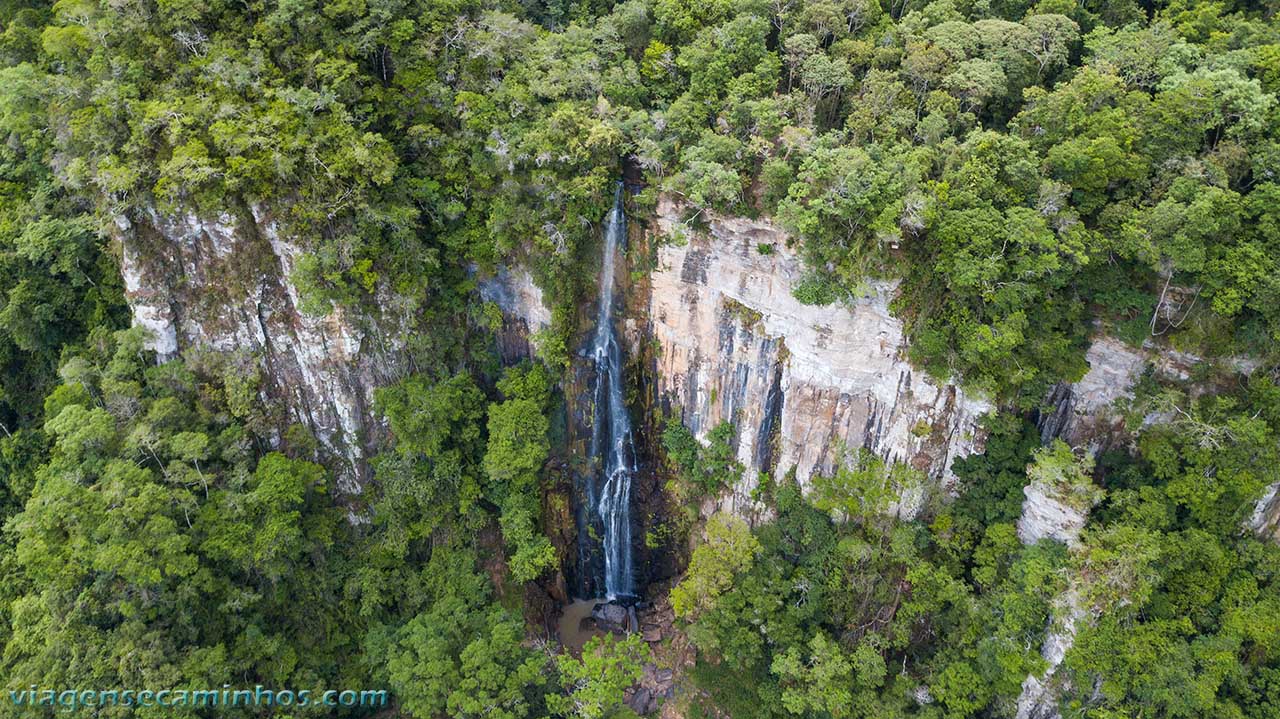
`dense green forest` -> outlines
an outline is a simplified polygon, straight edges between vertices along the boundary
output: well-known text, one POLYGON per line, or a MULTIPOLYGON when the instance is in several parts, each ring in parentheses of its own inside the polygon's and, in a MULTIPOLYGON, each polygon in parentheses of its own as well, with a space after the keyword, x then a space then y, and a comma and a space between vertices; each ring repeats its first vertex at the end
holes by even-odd
MULTIPOLYGON (((671 496, 691 509, 670 524, 698 544, 669 601, 697 661, 681 682, 677 717, 1013 717, 1024 679, 1045 669, 1040 647, 1060 595, 1073 593, 1086 617, 1058 672, 1062 717, 1280 717, 1280 547, 1241 529, 1258 496, 1280 473, 1280 35, 1276 2, 1091 0, 235 0, 0 0, 0 683, 5 688, 387 687, 394 708, 326 710, 317 714, 520 719, 630 717, 622 697, 650 657, 636 636, 595 639, 579 657, 561 652, 528 622, 525 587, 557 569, 543 507, 556 447, 556 391, 581 337, 577 309, 593 289, 599 231, 625 156, 646 182, 630 203, 641 215, 669 192, 694 211, 772 217, 792 234, 808 273, 796 298, 823 306, 855 297, 871 278, 902 278, 893 311, 905 320, 914 364, 998 403, 985 452, 956 462, 957 494, 905 522, 885 510, 919 475, 858 452, 803 494, 792 480, 765 480, 757 493, 774 518, 754 527, 728 515, 699 516, 695 507, 742 475, 722 431, 705 447, 675 421, 661 431, 671 496), (374 311, 390 294, 414 328, 404 343, 412 371, 375 393, 389 435, 360 498, 341 497, 319 442, 304 426, 278 427, 251 358, 197 348, 160 365, 130 321, 112 227, 128 213, 233 213, 266 205, 306 250, 290 280, 312 310, 374 311), (1097 456, 1043 441, 1028 421, 1053 385, 1082 377, 1089 338, 1100 332, 1204 357, 1208 368, 1182 385, 1146 375, 1123 410, 1133 442, 1097 456), (504 368, 494 344, 495 308, 477 299, 475 272, 526 265, 554 310, 532 361, 504 368), (1067 484, 1093 508, 1078 544, 1020 542, 1015 529, 1027 482, 1067 484), (1247 356, 1256 369, 1246 378, 1213 361, 1247 356), (1167 312, 1170 291, 1190 296, 1190 310, 1167 312)), ((278 708, 110 708, 92 711, 101 717, 291 715, 278 708)), ((37 715, 1 700, 0 717, 37 715)))

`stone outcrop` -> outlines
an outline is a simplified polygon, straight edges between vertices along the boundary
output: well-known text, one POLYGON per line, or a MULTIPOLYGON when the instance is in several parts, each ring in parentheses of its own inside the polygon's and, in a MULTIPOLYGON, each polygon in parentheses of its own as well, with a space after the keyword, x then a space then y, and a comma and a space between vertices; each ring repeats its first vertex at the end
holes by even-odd
POLYGON ((1268 537, 1275 541, 1280 542, 1280 483, 1275 483, 1266 488, 1256 504, 1254 510, 1246 523, 1248 528, 1261 536, 1268 537))
MULTIPOLYGON (((1101 499, 1101 493, 1093 487, 1071 486, 1069 482, 1055 482, 1045 477, 1034 477, 1024 490, 1026 496, 1017 525, 1019 540, 1028 545, 1044 539, 1059 541, 1073 548, 1079 546, 1079 535, 1087 520, 1090 509, 1101 499)), ((1041 653, 1047 664, 1046 670, 1038 676, 1030 675, 1024 680, 1017 706, 1016 719, 1055 719, 1059 717, 1055 673, 1073 644, 1079 627, 1091 617, 1082 600, 1080 576, 1073 576, 1067 590, 1055 598, 1041 653)))
POLYGON ((1025 544, 1033 544, 1044 539, 1053 539, 1073 548, 1078 545, 1079 536, 1085 525, 1090 511, 1103 498, 1103 491, 1092 482, 1093 460, 1092 456, 1078 457, 1060 441, 1055 441, 1053 447, 1040 450, 1048 454, 1040 456, 1027 470, 1029 481, 1023 489, 1025 497, 1017 526, 1018 538, 1025 544))
POLYGON ((1081 380, 1073 384, 1063 384, 1055 388, 1046 401, 1049 411, 1042 414, 1040 425, 1042 438, 1046 443, 1055 438, 1061 438, 1074 446, 1085 444, 1095 450, 1112 442, 1121 430, 1122 420, 1115 411, 1115 403, 1119 400, 1132 398, 1132 388, 1150 360, 1146 352, 1137 350, 1114 338, 1105 336, 1093 341, 1084 356, 1090 368, 1081 380))
POLYGON ((304 314, 298 290, 289 280, 303 249, 284 235, 268 210, 258 207, 212 217, 180 213, 137 212, 116 218, 115 231, 124 282, 135 325, 148 329, 150 346, 162 362, 196 347, 237 354, 257 367, 264 404, 281 412, 271 429, 277 433, 290 423, 298 423, 310 430, 334 461, 340 491, 358 494, 368 469, 364 459, 378 431, 369 413, 373 389, 391 380, 401 331, 367 332, 364 327, 373 321, 366 317, 357 321, 335 305, 323 317, 304 314))
MULTIPOLYGON (((1085 359, 1091 369, 1075 384, 1062 384, 1055 388, 1045 401, 1047 411, 1041 413, 1040 428, 1044 442, 1060 437, 1074 446, 1087 448, 1094 452, 1110 447, 1127 438, 1119 411, 1120 403, 1133 398, 1133 387, 1148 368, 1160 379, 1177 382, 1190 380, 1192 371, 1205 360, 1193 354, 1177 351, 1148 340, 1142 347, 1136 348, 1114 337, 1103 335, 1095 340, 1086 351, 1085 359)), ((1248 357, 1232 357, 1224 362, 1232 371, 1247 375, 1257 368, 1257 362, 1248 357)), ((1148 423, 1161 421, 1160 417, 1146 417, 1148 423)))
MULTIPOLYGON (((1058 437, 1072 445, 1094 453, 1127 443, 1130 439, 1120 413, 1122 402, 1133 398, 1133 387, 1148 368, 1160 379, 1181 382, 1190 380, 1192 371, 1204 360, 1197 356, 1163 347, 1149 341, 1139 349, 1112 337, 1102 336, 1093 342, 1086 353, 1089 370, 1079 382, 1059 385, 1050 392, 1039 420, 1042 439, 1046 443, 1058 437)), ((1280 542, 1280 482, 1266 487, 1244 525, 1260 536, 1280 542)), ((1249 375, 1259 367, 1257 361, 1248 357, 1232 357, 1224 362, 1232 372, 1249 375)), ((1144 425, 1164 421, 1169 417, 1153 414, 1143 418, 1144 425)))
POLYGON ((1041 653, 1049 667, 1040 676, 1030 675, 1024 680, 1016 708, 1016 719, 1057 719, 1061 716, 1058 710, 1058 691, 1054 685, 1056 672, 1067 652, 1074 644, 1076 633, 1083 623, 1091 619, 1090 611, 1084 607, 1078 582, 1074 584, 1055 599, 1050 622, 1041 653))
MULTIPOLYGON (((655 343, 657 393, 701 439, 722 421, 732 420, 737 428, 737 457, 748 469, 744 482, 725 501, 726 509, 745 515, 751 512, 749 496, 757 471, 771 471, 780 478, 793 470, 803 486, 815 474, 833 472, 841 447, 864 447, 889 460, 908 463, 948 488, 952 460, 980 449, 984 437, 978 420, 993 407, 984 399, 970 396, 954 384, 936 382, 907 363, 903 324, 888 311, 895 283, 877 281, 851 303, 822 306, 803 305, 791 294, 804 275, 800 259, 788 246, 788 235, 768 221, 710 216, 707 232, 692 231, 681 219, 682 208, 666 197, 659 204, 655 229, 661 236, 656 268, 650 275, 649 333, 655 343)), ((906 515, 916 511, 920 496, 897 508, 906 515)))
POLYGON ((505 361, 510 363, 533 355, 533 338, 537 332, 548 328, 552 322, 551 312, 544 301, 542 290, 534 282, 531 275, 525 269, 500 267, 493 275, 480 279, 478 287, 481 298, 498 306, 506 320, 498 335, 499 351, 505 361))
POLYGON ((1024 488, 1025 499, 1017 526, 1018 537, 1026 544, 1031 544, 1041 539, 1048 538, 1063 542, 1071 546, 1075 545, 1088 517, 1088 511, 1065 501, 1055 495, 1052 488, 1040 483, 1032 482, 1024 488))

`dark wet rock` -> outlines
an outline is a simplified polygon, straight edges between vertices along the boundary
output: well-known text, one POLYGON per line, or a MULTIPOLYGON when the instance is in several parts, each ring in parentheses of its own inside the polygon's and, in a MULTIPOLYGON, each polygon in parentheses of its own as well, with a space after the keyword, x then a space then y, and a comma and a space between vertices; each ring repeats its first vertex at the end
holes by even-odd
POLYGON ((628 631, 630 627, 630 613, 626 607, 611 602, 609 603, 597 603, 592 610, 591 617, 598 628, 605 631, 622 632, 628 631))

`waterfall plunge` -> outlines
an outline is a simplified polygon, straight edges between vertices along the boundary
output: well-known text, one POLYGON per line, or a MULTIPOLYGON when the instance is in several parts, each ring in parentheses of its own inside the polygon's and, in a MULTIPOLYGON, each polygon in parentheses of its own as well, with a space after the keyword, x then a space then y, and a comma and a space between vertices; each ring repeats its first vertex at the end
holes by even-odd
POLYGON ((613 207, 604 224, 604 247, 601 268, 599 310, 593 348, 595 368, 594 415, 591 444, 591 456, 599 461, 598 493, 594 482, 588 482, 587 505, 595 508, 603 525, 604 576, 606 595, 610 601, 635 596, 632 556, 630 502, 632 480, 635 470, 635 456, 631 423, 624 401, 622 355, 620 344, 613 322, 615 256, 626 241, 626 219, 623 207, 623 187, 619 182, 613 207))

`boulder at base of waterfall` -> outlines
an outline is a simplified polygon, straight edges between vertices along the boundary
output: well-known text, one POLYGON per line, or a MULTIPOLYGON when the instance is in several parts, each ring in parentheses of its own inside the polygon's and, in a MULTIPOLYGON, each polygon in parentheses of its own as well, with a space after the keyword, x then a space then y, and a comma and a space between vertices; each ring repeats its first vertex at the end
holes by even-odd
POLYGON ((616 632, 626 632, 628 628, 628 612, 626 608, 618 604, 610 603, 598 603, 592 608, 591 616, 595 621, 598 628, 605 631, 616 632))

